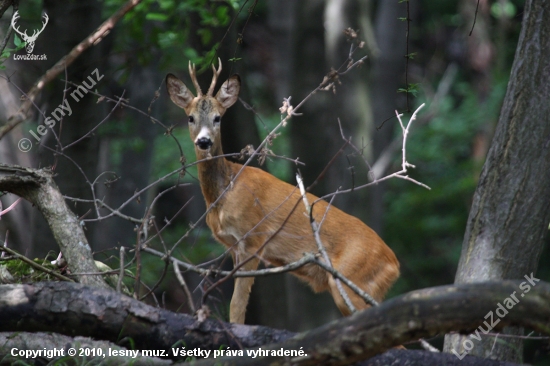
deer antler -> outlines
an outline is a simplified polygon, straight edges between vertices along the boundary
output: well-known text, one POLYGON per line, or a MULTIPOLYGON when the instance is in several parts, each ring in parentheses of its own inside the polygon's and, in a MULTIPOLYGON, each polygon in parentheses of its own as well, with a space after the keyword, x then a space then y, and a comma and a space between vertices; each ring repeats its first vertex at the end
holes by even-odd
POLYGON ((36 32, 36 37, 35 37, 34 32, 32 38, 35 38, 42 32, 45 28, 48 23, 49 19, 48 15, 45 12, 43 15, 44 20, 42 24, 43 24, 43 28, 38 31, 34 31, 36 32))
POLYGON ((218 58, 218 69, 217 71, 214 65, 212 65, 213 72, 213 76, 211 84, 208 90, 207 96, 213 96, 214 89, 217 81, 217 79, 220 74, 222 69, 222 65, 221 60, 222 59, 218 58))
POLYGON ((11 25, 14 30, 26 41, 26 40, 28 37, 27 33, 26 35, 26 29, 24 33, 20 31, 19 30, 15 23, 20 17, 20 16, 17 10, 13 15, 11 22, 11 25))
POLYGON ((197 97, 201 97, 202 96, 202 92, 199 84, 196 78, 196 71, 195 64, 192 64, 190 60, 188 65, 189 71, 190 76, 193 83, 195 87, 197 93, 197 97))

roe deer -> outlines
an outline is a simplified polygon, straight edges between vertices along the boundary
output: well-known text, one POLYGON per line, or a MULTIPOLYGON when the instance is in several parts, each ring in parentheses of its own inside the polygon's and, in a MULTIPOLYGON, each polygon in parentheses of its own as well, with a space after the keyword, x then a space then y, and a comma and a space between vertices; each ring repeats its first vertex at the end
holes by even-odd
MULTIPOLYGON (((242 266, 242 270, 255 270, 261 260, 270 265, 281 266, 301 259, 305 253, 317 253, 318 249, 308 218, 302 207, 295 204, 303 199, 297 188, 260 169, 246 166, 235 181, 230 182, 244 166, 217 156, 223 155, 220 132, 221 116, 237 101, 240 88, 240 79, 238 75, 231 76, 214 96, 214 89, 221 70, 221 61, 217 70, 212 66, 214 73, 207 95, 203 95, 197 80, 195 66, 189 63, 189 73, 197 93, 195 97, 184 83, 172 74, 166 76, 167 89, 171 99, 176 105, 184 109, 188 117, 190 136, 195 145, 196 158, 201 161, 198 165, 198 178, 207 207, 217 200, 225 189, 231 185, 225 194, 207 214, 206 221, 216 240, 230 249, 235 266, 251 257, 249 261, 242 266)), ((382 300, 387 291, 399 276, 399 264, 393 252, 374 231, 358 219, 331 205, 320 231, 320 236, 334 268, 378 301, 382 300)), ((309 264, 291 272, 311 286, 315 292, 330 291, 337 306, 344 315, 349 315, 350 311, 341 296, 332 275, 314 264, 309 264)), ((244 323, 246 309, 254 277, 237 277, 230 305, 230 322, 244 323)), ((319 223, 328 207, 328 202, 320 201, 313 206, 313 216, 319 223)), ((356 309, 363 309, 369 306, 349 288, 343 285, 356 309)), ((307 193, 309 203, 318 198, 307 193)))

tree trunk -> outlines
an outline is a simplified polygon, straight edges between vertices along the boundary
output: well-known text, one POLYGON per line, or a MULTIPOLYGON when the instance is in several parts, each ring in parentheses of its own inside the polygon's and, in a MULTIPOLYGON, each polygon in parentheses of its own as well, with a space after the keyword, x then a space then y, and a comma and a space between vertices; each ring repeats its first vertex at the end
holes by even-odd
MULTIPOLYGON (((44 50, 49 60, 44 66, 49 67, 60 59, 100 24, 101 18, 101 4, 96 0, 73 2, 54 0, 44 1, 44 8, 50 19, 41 39, 46 46, 44 50)), ((52 133, 47 133, 41 142, 51 149, 39 149, 39 167, 56 165, 56 180, 63 195, 85 199, 92 199, 90 188, 85 182, 84 174, 92 182, 97 175, 98 141, 97 135, 93 135, 65 151, 72 161, 60 156, 54 156, 51 150, 58 144, 52 133)), ((88 95, 78 102, 69 97, 70 92, 65 95, 73 114, 64 116, 60 137, 62 143, 66 145, 82 137, 101 121, 103 104, 97 105, 95 97, 88 95)), ((99 65, 103 44, 89 49, 67 69, 67 79, 79 84, 91 75, 92 70, 98 67, 99 75, 103 74, 102 66, 99 65)), ((33 239, 31 255, 43 257, 52 249, 57 250, 57 246, 45 221, 39 216, 35 216, 33 222, 33 239)), ((45 114, 48 118, 63 100, 65 84, 57 79, 52 85, 47 96, 45 114)), ((72 207, 78 216, 84 215, 91 207, 80 204, 72 207)), ((61 120, 53 127, 59 134, 61 120)), ((87 229, 91 234, 93 225, 88 225, 87 229)), ((100 89, 100 85, 94 85, 92 90, 100 89)))
MULTIPOLYGON (((146 116, 130 109, 124 109, 117 112, 118 124, 132 124, 133 128, 128 128, 126 133, 119 138, 129 145, 123 152, 120 166, 116 168, 116 173, 121 179, 108 187, 102 184, 97 186, 98 197, 106 197, 105 201, 112 207, 118 207, 136 192, 142 189, 149 184, 152 158, 155 136, 162 135, 163 131, 146 116)), ((154 61, 152 64, 144 66, 137 64, 132 65, 129 79, 124 87, 125 93, 124 98, 130 100, 131 105, 143 111, 147 111, 163 77, 158 70, 158 65, 154 61)), ((134 232, 136 224, 118 217, 114 217, 96 224, 92 246, 95 252, 112 248, 119 245, 135 246, 136 237, 134 232)), ((154 196, 152 190, 142 195, 139 200, 134 200, 124 208, 124 214, 136 218, 143 218, 146 213, 146 208, 154 196)), ((111 142, 103 140, 101 154, 104 158, 99 165, 101 169, 99 173, 115 170, 111 166, 111 142)), ((156 100, 151 107, 151 114, 156 116, 166 100, 156 100)), ((102 214, 108 214, 107 210, 103 210, 102 214)), ((110 175, 106 175, 105 180, 110 178, 110 175)), ((169 140, 169 135, 164 137, 169 140)))
MULTIPOLYGON (((108 340, 135 350, 152 349, 163 350, 169 358, 178 358, 180 349, 192 350, 197 348, 218 352, 218 358, 197 359, 196 365, 345 365, 368 359, 394 346, 423 337, 430 337, 446 331, 472 331, 480 328, 480 319, 502 306, 506 304, 509 313, 495 324, 495 331, 506 325, 522 325, 548 335, 550 327, 550 284, 536 280, 532 286, 525 281, 505 281, 498 282, 436 287, 415 291, 385 302, 380 305, 298 335, 265 327, 224 323, 215 319, 199 320, 185 314, 176 314, 160 308, 153 307, 108 289, 100 289, 67 282, 50 282, 27 285, 0 285, 0 332, 28 332, 51 331, 72 336, 90 336, 96 339, 108 340), (526 294, 516 303, 509 303, 513 292, 526 294), (242 352, 243 356, 225 357, 229 349, 242 352), (302 352, 302 356, 281 355, 281 350, 302 352), (248 355, 246 347, 258 352, 260 346, 264 354, 248 355)), ((438 361, 435 356, 423 358, 433 362, 422 362, 422 358, 401 350, 397 356, 392 349, 395 364, 496 365, 501 363, 490 362, 474 363, 475 358, 465 354, 442 355, 438 361), (410 358, 418 362, 398 362, 410 358)), ((0 355, 7 353, 4 344, 0 343, 0 355)))
POLYGON ((101 276, 88 274, 98 271, 92 256, 91 250, 78 219, 70 209, 55 182, 49 169, 36 170, 14 166, 7 166, 0 163, 0 190, 16 194, 30 202, 40 211, 48 225, 73 274, 76 274, 80 282, 91 286, 108 287, 101 276))
MULTIPOLYGON (((291 101, 294 106, 311 91, 317 87, 328 70, 327 64, 321 55, 325 55, 324 33, 323 16, 326 2, 317 0, 295 2, 295 20, 289 43, 292 62, 288 79, 289 85, 279 89, 288 91, 286 97, 293 96, 291 101)), ((300 111, 304 116, 293 117, 289 124, 291 140, 291 157, 297 157, 307 165, 299 167, 306 185, 312 184, 337 150, 333 150, 332 140, 337 130, 337 120, 328 118, 330 108, 334 108, 332 93, 319 92, 305 104, 300 111)), ((326 293, 315 295, 294 277, 286 276, 288 328, 295 331, 310 329, 336 318, 339 314, 331 297, 326 293)), ((321 181, 315 187, 312 192, 318 195, 327 194, 330 190, 326 179, 321 181)))
POLYGON ((3 320, 0 324, 0 332, 15 331, 50 331, 71 336, 90 336, 94 338, 116 342, 120 345, 137 349, 158 349, 168 350, 185 346, 189 349, 197 347, 211 350, 224 348, 255 347, 288 339, 295 334, 284 330, 275 330, 264 327, 225 323, 215 319, 198 320, 190 315, 174 313, 163 309, 151 306, 127 296, 115 292, 111 289, 103 289, 66 282, 43 282, 30 285, 0 285, 0 298, 5 300, 0 303, 0 315, 3 320))
MULTIPOLYGON (((406 23, 398 18, 407 17, 405 4, 392 1, 380 1, 375 19, 375 35, 378 48, 378 52, 373 56, 370 89, 373 118, 371 127, 372 151, 373 156, 376 160, 387 146, 392 142, 394 127, 396 125, 395 110, 401 110, 403 106, 402 100, 398 104, 399 98, 402 94, 398 94, 397 90, 404 85, 405 60, 404 56, 406 52, 406 23)), ((369 188, 369 201, 370 210, 368 223, 378 234, 382 236, 384 212, 384 196, 386 189, 386 181, 369 188)), ((383 176, 385 172, 381 172, 377 178, 383 176)))
MULTIPOLYGON (((550 23, 546 20, 550 13, 550 3, 542 0, 528 0, 525 6, 523 23, 509 82, 498 125, 475 194, 466 229, 461 256, 455 281, 456 284, 503 279, 517 279, 536 271, 543 244, 550 220, 550 117, 550 104, 548 100, 550 88, 550 23)), ((494 337, 483 337, 483 344, 471 349, 471 354, 517 362, 521 361, 522 343, 520 339, 507 339, 506 344, 495 342, 494 337)), ((445 351, 464 352, 464 338, 459 336, 446 336, 445 351)), ((522 333, 514 329, 514 334, 522 333)))
MULTIPOLYGON (((524 286, 521 281, 498 282, 455 286, 443 286, 415 291, 384 302, 380 306, 368 309, 289 339, 281 343, 261 346, 264 353, 269 350, 269 356, 247 357, 227 357, 197 362, 197 366, 217 365, 217 364, 242 366, 249 365, 351 365, 355 362, 367 359, 391 347, 422 337, 431 337, 451 329, 459 331, 469 331, 480 328, 480 320, 490 312, 493 313, 504 299, 510 300, 509 295, 524 286), (270 351, 281 350, 303 350, 306 355, 299 357, 274 356, 270 351)), ((549 284, 537 281, 535 286, 525 290, 519 306, 507 303, 509 313, 495 325, 495 331, 508 324, 521 324, 538 331, 548 332, 550 310, 547 306, 549 298, 549 284)), ((464 354, 453 354, 451 358, 442 358, 437 364, 442 365, 473 364, 471 356, 464 354)), ((407 365, 427 365, 427 363, 407 363, 398 361, 390 364, 407 365)), ((487 366, 495 363, 486 361, 487 366)), ((477 342, 473 337, 471 342, 477 342)))

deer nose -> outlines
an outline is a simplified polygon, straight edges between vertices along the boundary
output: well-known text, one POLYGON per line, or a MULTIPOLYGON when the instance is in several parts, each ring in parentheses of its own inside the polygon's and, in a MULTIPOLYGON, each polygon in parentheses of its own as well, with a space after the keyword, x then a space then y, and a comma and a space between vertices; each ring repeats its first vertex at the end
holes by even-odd
POLYGON ((195 145, 200 148, 198 149, 205 150, 206 150, 210 148, 213 144, 212 140, 211 139, 206 137, 203 137, 196 140, 195 145))

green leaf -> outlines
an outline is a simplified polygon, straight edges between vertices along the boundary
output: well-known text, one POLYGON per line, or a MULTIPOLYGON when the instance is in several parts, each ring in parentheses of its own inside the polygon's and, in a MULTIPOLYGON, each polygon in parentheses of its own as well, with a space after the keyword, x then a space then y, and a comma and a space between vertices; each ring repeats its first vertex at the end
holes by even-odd
POLYGON ((14 44, 17 48, 18 47, 24 46, 24 42, 19 38, 17 34, 15 34, 14 39, 14 44))
POLYGON ((200 35, 201 41, 203 45, 206 45, 210 43, 212 39, 213 36, 211 30, 208 28, 202 28, 197 30, 197 34, 200 35))
POLYGON ((515 6, 512 2, 508 1, 501 1, 497 3, 494 3, 491 7, 491 13, 494 17, 498 19, 502 18, 506 19, 510 19, 516 15, 517 11, 515 6))
POLYGON ((400 88, 399 87, 398 92, 402 92, 411 94, 416 97, 419 91, 419 85, 418 83, 414 83, 412 84, 408 84, 407 88, 400 88))
POLYGON ((165 21, 169 18, 168 17, 166 14, 158 13, 148 13, 145 17, 147 20, 160 21, 164 22, 165 21))

